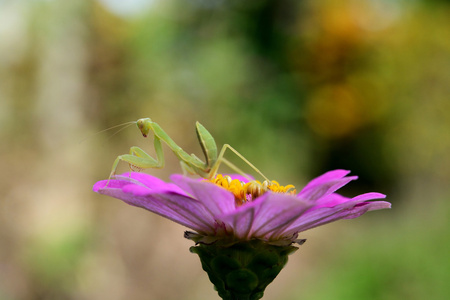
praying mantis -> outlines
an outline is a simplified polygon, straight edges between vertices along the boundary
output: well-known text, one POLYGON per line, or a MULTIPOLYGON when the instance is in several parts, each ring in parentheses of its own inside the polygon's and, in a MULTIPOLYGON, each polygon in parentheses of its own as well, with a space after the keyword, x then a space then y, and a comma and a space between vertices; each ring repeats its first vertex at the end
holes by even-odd
POLYGON ((194 154, 189 154, 176 144, 168 134, 156 123, 149 118, 141 118, 135 122, 144 137, 147 137, 151 131, 154 135, 154 147, 156 154, 156 159, 148 154, 140 148, 134 146, 130 148, 129 154, 124 154, 117 157, 113 164, 110 176, 110 178, 115 175, 119 162, 123 161, 129 164, 130 168, 142 169, 153 168, 163 168, 165 163, 162 142, 164 142, 173 152, 178 159, 184 174, 188 173, 194 175, 196 174, 211 181, 217 174, 219 167, 223 163, 238 173, 247 177, 239 168, 224 158, 225 150, 230 150, 247 164, 268 182, 270 182, 259 170, 237 151, 228 144, 225 143, 218 154, 218 149, 213 137, 205 127, 196 121, 196 132, 200 145, 205 157, 205 161, 203 161, 194 154))

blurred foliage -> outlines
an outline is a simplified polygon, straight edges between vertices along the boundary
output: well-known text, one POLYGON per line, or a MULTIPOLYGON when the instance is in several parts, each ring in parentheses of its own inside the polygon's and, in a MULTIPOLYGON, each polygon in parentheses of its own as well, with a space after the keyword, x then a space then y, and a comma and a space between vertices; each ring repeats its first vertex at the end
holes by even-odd
MULTIPOLYGON (((195 257, 188 252, 189 242, 181 239, 182 228, 156 216, 126 206, 119 202, 94 195, 89 189, 95 181, 107 177, 114 158, 136 144, 152 152, 149 141, 142 138, 134 126, 116 133, 117 129, 90 135, 106 128, 143 117, 155 119, 187 152, 201 153, 194 130, 196 119, 210 130, 219 145, 230 143, 270 178, 300 186, 312 177, 333 168, 349 169, 361 178, 342 191, 347 195, 373 190, 388 194, 393 210, 305 233, 308 240, 266 292, 265 299, 378 299, 421 298, 445 299, 448 294, 448 240, 450 160, 450 100, 450 10, 449 1, 327 0, 323 1, 299 0, 194 0, 146 1, 82 0, 50 1, 0 0, 0 161, 4 171, 0 176, 0 300, 63 299, 201 299, 217 297, 195 257)), ((148 171, 165 179, 180 168, 176 159, 166 150, 166 169, 148 171)))

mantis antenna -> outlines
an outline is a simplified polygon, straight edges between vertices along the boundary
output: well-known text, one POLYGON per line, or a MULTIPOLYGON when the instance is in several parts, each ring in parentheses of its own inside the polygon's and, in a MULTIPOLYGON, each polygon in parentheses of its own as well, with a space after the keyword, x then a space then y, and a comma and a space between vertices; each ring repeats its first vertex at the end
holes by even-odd
POLYGON ((133 122, 128 122, 117 125, 101 130, 90 135, 81 140, 79 143, 81 143, 99 134, 110 130, 115 128, 123 126, 123 127, 113 133, 109 138, 117 134, 123 130, 136 123, 135 121, 131 121, 133 122))

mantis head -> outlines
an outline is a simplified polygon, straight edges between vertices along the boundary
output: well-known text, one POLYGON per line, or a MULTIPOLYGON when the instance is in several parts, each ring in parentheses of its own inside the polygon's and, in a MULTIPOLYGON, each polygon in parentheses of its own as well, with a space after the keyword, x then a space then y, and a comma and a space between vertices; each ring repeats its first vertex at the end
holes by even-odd
POLYGON ((152 122, 150 118, 143 118, 138 120, 137 120, 136 124, 139 129, 144 137, 147 137, 148 134, 151 129, 151 124, 152 122))

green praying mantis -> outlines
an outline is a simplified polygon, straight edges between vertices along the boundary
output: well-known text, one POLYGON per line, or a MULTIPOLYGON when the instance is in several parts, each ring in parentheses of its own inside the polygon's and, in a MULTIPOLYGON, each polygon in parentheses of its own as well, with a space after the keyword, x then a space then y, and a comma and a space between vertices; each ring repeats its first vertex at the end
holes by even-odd
POLYGON ((124 154, 117 157, 113 164, 110 176, 110 178, 115 175, 119 162, 123 161, 129 164, 130 168, 134 169, 163 168, 165 163, 162 142, 164 142, 173 152, 179 161, 184 174, 188 173, 194 175, 196 174, 207 179, 213 179, 217 174, 219 167, 223 163, 238 173, 247 177, 239 168, 223 157, 227 149, 230 150, 247 164, 268 182, 270 182, 259 170, 237 151, 228 144, 223 145, 219 154, 218 149, 213 137, 205 127, 196 121, 196 132, 200 145, 205 157, 205 161, 203 161, 194 154, 189 154, 176 144, 168 134, 156 123, 149 118, 141 118, 135 122, 144 137, 148 136, 151 131, 154 135, 154 147, 156 154, 156 159, 148 154, 140 148, 134 146, 130 148, 129 154, 124 154))

